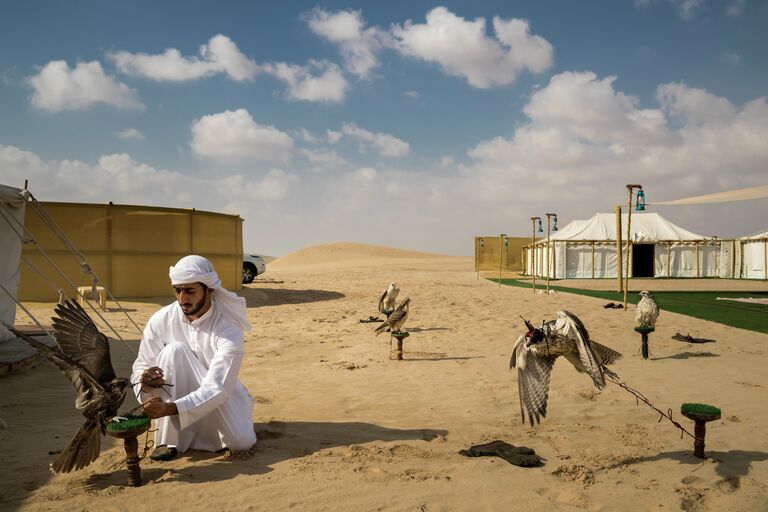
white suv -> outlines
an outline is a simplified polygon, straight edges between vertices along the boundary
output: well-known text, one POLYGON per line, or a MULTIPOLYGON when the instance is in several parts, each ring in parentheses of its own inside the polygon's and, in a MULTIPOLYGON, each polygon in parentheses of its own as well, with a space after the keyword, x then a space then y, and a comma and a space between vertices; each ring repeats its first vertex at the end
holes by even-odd
POLYGON ((266 266, 264 260, 261 256, 245 254, 244 256, 243 267, 242 281, 244 284, 251 283, 258 275, 263 274, 266 270, 266 266))

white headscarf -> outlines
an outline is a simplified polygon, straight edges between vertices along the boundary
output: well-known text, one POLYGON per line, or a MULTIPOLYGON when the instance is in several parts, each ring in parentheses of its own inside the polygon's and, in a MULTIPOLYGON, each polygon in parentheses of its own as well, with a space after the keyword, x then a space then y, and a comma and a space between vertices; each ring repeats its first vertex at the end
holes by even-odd
POLYGON ((197 255, 188 255, 179 260, 176 265, 169 268, 169 274, 172 285, 186 284, 199 282, 216 291, 214 298, 217 309, 228 319, 238 325, 246 332, 251 331, 251 326, 247 319, 245 299, 228 290, 221 285, 221 281, 212 264, 208 259, 197 255))

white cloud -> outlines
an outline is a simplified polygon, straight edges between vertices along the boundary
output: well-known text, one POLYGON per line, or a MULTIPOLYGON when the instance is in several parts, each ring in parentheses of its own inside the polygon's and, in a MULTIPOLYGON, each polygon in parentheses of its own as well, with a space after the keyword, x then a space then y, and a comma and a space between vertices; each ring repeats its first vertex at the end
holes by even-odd
MULTIPOLYGON (((687 21, 693 18, 705 3, 705 0, 634 0, 635 5, 640 8, 648 8, 651 4, 663 2, 670 4, 676 7, 680 18, 687 21)), ((737 3, 740 0, 736 0, 737 3)))
POLYGON ((320 139, 311 132, 305 128, 301 127, 298 131, 299 135, 308 143, 315 145, 320 143, 320 139))
POLYGON ((336 131, 328 129, 327 131, 326 129, 326 137, 330 144, 335 144, 342 138, 343 134, 341 131, 336 131))
POLYGON ((103 104, 123 109, 145 109, 144 105, 139 100, 136 91, 112 77, 104 73, 101 65, 98 61, 77 63, 73 70, 65 61, 51 61, 41 69, 39 73, 28 78, 28 84, 35 90, 30 102, 39 109, 57 112, 64 110, 87 110, 97 104, 103 104))
POLYGON ((444 7, 437 7, 426 13, 426 24, 416 24, 409 20, 402 26, 394 26, 391 33, 397 42, 396 47, 403 55, 438 63, 446 74, 465 77, 473 87, 484 88, 512 84, 523 70, 527 70, 533 73, 540 73, 551 67, 553 60, 553 49, 551 44, 542 37, 530 34, 528 21, 520 19, 504 19, 494 16, 493 23, 495 38, 487 37, 485 19, 481 18, 469 21, 454 14, 444 7))
POLYGON ((342 10, 332 13, 320 8, 316 8, 308 14, 307 19, 310 29, 316 34, 337 45, 344 59, 346 69, 351 73, 362 78, 367 78, 373 68, 378 65, 376 52, 386 45, 388 34, 375 27, 365 28, 365 24, 360 11, 348 10, 342 10))
POLYGON ((273 169, 263 174, 256 173, 248 177, 237 175, 220 177, 213 175, 192 178, 183 172, 158 169, 136 161, 126 154, 114 154, 101 156, 94 165, 79 160, 54 160, 46 162, 33 153, 13 146, 0 146, 0 166, 7 174, 9 183, 22 183, 24 179, 29 179, 30 188, 39 200, 105 203, 110 200, 117 203, 186 208, 195 207, 213 211, 226 211, 243 215, 249 212, 247 205, 257 200, 262 204, 273 204, 288 197, 292 188, 301 181, 297 176, 279 169, 273 169), (234 199, 242 199, 246 209, 233 209, 229 207, 234 199))
POLYGON ((208 44, 201 46, 199 50, 200 57, 184 57, 179 50, 174 48, 166 49, 165 53, 153 55, 142 53, 131 53, 123 51, 108 54, 108 58, 114 62, 120 72, 135 76, 140 76, 159 81, 184 81, 202 78, 221 73, 225 73, 232 79, 236 81, 248 81, 253 79, 259 71, 259 66, 252 60, 245 56, 231 39, 224 35, 218 34, 210 39, 208 44))
POLYGON ((287 94, 290 98, 298 100, 320 102, 342 102, 345 97, 348 83, 336 65, 326 61, 317 61, 311 60, 307 66, 294 65, 281 62, 272 64, 267 64, 263 66, 264 71, 273 75, 287 84, 288 88, 287 94), (316 72, 320 74, 312 74, 316 72))
POLYGON ((598 143, 609 142, 629 145, 648 144, 667 144, 674 143, 675 139, 666 127, 663 113, 657 109, 638 109, 638 99, 613 90, 614 75, 599 80, 593 72, 566 72, 552 77, 548 85, 534 94, 523 110, 541 129, 554 128, 573 136, 598 143))
POLYGON ((736 66, 742 63, 742 58, 739 54, 731 52, 725 52, 721 55, 720 60, 725 63, 736 66))
POLYGON ((445 169, 454 166, 456 162, 454 157, 450 155, 445 155, 439 159, 437 163, 438 167, 445 169))
POLYGON ((300 153, 311 163, 321 167, 339 167, 347 164, 346 160, 338 155, 335 150, 328 151, 305 149, 300 149, 300 153))
POLYGON ((134 128, 126 128, 117 134, 118 138, 126 140, 131 140, 129 139, 138 140, 145 140, 144 134, 138 130, 134 128))
MULTIPOLYGON (((517 215, 522 219, 529 211, 540 211, 543 206, 535 204, 545 194, 548 209, 556 209, 566 218, 585 218, 597 211, 609 211, 613 205, 621 203, 625 183, 642 182, 647 194, 659 200, 763 184, 765 164, 768 160, 768 105, 763 97, 738 108, 726 99, 681 83, 661 84, 657 91, 660 109, 642 109, 637 100, 614 89, 612 78, 598 79, 591 73, 563 73, 552 78, 550 84, 534 94, 525 109, 530 119, 509 137, 498 137, 480 143, 467 152, 474 162, 461 168, 466 181, 462 187, 465 193, 483 198, 493 208, 505 209, 505 204, 519 202, 517 215)), ((689 228, 706 234, 720 234, 715 230, 734 232, 740 211, 718 219, 700 219, 689 228)))
POLYGON ((413 90, 408 90, 410 91, 406 91, 403 93, 405 96, 415 100, 419 98, 419 94, 418 92, 413 90))
POLYGON ((218 191, 221 196, 229 196, 249 201, 255 200, 270 201, 276 201, 285 198, 288 194, 292 186, 299 182, 298 177, 281 169, 272 169, 260 179, 255 180, 249 180, 241 175, 235 175, 224 178, 218 181, 217 186, 218 191))
POLYGON ((743 12, 746 4, 746 0, 732 0, 727 3, 726 8, 726 14, 730 16, 740 16, 743 12))
POLYGON ((657 98, 668 117, 681 117, 685 119, 688 125, 717 124, 730 123, 737 112, 737 108, 727 99, 715 96, 703 89, 691 88, 683 83, 671 83, 662 85, 657 88, 657 98))
POLYGON ((371 182, 376 179, 378 174, 376 169, 368 167, 364 167, 358 169, 352 173, 352 177, 355 181, 366 182, 371 182))
POLYGON ((407 156, 410 151, 410 145, 406 142, 398 138, 388 134, 382 133, 374 133, 359 127, 353 123, 345 123, 342 128, 342 133, 348 136, 354 137, 371 144, 376 147, 379 153, 383 156, 393 157, 397 158, 407 156))
POLYGON ((289 161, 293 148, 293 139, 287 134, 271 126, 257 124, 246 109, 238 109, 204 116, 193 122, 191 127, 192 135, 191 149, 199 156, 227 161, 246 159, 269 161, 289 161))

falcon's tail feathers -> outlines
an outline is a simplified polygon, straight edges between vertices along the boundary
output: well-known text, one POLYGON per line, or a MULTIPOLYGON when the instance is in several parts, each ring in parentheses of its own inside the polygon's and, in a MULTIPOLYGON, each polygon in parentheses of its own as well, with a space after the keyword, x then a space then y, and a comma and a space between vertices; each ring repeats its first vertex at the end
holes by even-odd
POLYGON ((62 473, 66 473, 84 468, 93 462, 100 455, 100 444, 101 432, 98 423, 89 419, 81 426, 68 445, 50 465, 53 472, 57 474, 62 473))
POLYGON ((384 322, 375 329, 375 336, 377 336, 384 332, 389 325, 387 322, 384 322))
POLYGON ((614 363, 622 357, 622 354, 617 351, 610 348, 594 341, 591 341, 590 343, 593 350, 598 356, 600 360, 601 365, 609 365, 614 363))

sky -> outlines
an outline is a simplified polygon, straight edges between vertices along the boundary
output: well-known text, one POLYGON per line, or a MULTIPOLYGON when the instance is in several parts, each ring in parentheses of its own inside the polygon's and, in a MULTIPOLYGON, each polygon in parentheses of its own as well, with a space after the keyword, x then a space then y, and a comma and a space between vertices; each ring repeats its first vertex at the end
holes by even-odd
POLYGON ((475 235, 530 236, 531 217, 556 212, 560 226, 627 203, 626 183, 642 183, 649 209, 696 233, 728 239, 768 228, 768 199, 712 205, 655 206, 651 203, 768 184, 768 2, 752 0, 476 1, 304 2, 57 1, 11 0, 0 5, 0 184, 22 187, 26 178, 37 200, 177 207, 238 214, 243 218, 244 250, 277 257, 313 244, 352 241, 457 255, 471 255, 475 235))

